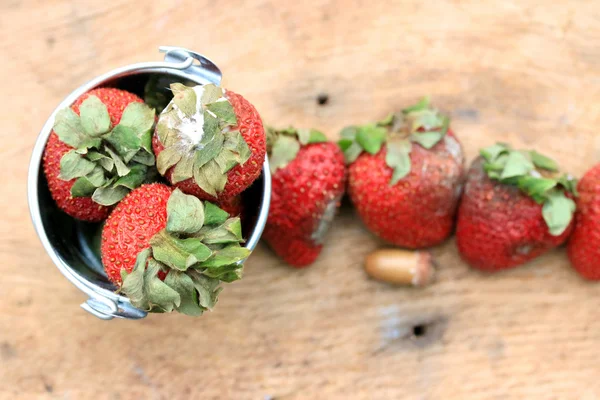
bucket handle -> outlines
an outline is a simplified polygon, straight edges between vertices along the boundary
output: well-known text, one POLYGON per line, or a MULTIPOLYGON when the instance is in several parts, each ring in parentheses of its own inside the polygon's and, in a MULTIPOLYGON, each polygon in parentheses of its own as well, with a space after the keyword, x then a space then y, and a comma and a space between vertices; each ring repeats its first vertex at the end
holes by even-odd
POLYGON ((180 64, 177 68, 184 70, 188 73, 202 78, 217 85, 220 85, 222 78, 222 73, 215 63, 201 54, 184 48, 171 46, 160 46, 159 51, 165 54, 164 60, 169 63, 180 64), (194 63, 194 59, 200 63, 198 64, 194 63))

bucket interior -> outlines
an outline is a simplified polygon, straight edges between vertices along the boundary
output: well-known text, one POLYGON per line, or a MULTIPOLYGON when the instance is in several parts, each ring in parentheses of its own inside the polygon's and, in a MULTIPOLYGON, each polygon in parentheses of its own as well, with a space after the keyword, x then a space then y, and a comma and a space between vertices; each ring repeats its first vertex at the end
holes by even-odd
MULTIPOLYGON (((100 247, 102 223, 88 223, 76 220, 61 211, 56 205, 50 194, 41 163, 38 173, 38 201, 43 229, 57 256, 62 259, 67 266, 86 280, 102 288, 113 291, 117 288, 108 280, 102 265, 100 255, 100 247)), ((173 75, 150 72, 140 72, 106 82, 102 87, 115 87, 129 91, 144 98, 144 89, 149 80, 160 78, 160 82, 165 83, 160 92, 170 100, 172 96, 168 88, 169 81, 193 84, 173 75)), ((242 195, 244 210, 242 217, 243 233, 246 240, 253 234, 263 201, 264 179, 264 173, 242 195)))

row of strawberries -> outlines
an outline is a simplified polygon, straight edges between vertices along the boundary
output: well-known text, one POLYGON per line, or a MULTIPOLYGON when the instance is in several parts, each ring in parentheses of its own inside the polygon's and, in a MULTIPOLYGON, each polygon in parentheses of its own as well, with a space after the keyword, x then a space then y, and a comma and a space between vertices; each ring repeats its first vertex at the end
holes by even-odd
MULTIPOLYGON (((327 205, 311 202, 327 184, 329 188, 327 199, 339 202, 344 184, 343 164, 347 164, 347 191, 354 207, 367 228, 380 238, 396 246, 408 249, 422 249, 438 245, 456 232, 456 244, 463 259, 473 268, 493 272, 519 266, 568 241, 568 253, 573 266, 584 278, 600 280, 600 164, 591 169, 579 182, 570 175, 561 172, 555 161, 533 150, 515 150, 509 144, 500 143, 481 149, 480 154, 465 172, 463 150, 457 137, 450 127, 449 118, 430 106, 427 98, 376 123, 345 128, 338 143, 340 150, 329 144, 308 144, 301 147, 297 159, 284 169, 274 173, 274 207, 271 222, 284 228, 278 230, 268 226, 268 240, 288 263, 301 267, 313 262, 321 247, 312 246, 310 251, 297 245, 291 246, 283 232, 292 230, 291 224, 286 225, 286 215, 297 211, 290 209, 290 203, 302 199, 306 212, 295 223, 312 216, 327 215, 327 205), (308 176, 319 177, 319 182, 301 179, 308 176)), ((405 264, 408 269, 431 264, 428 254, 387 250, 367 258, 366 269, 372 276, 389 275, 389 282, 397 275, 400 282, 411 283, 401 272, 407 257, 414 261, 405 264)), ((312 223, 313 231, 324 222, 317 217, 312 223)), ((429 278, 432 272, 424 269, 423 274, 429 278)))
POLYGON ((555 161, 534 151, 518 151, 503 143, 484 148, 465 175, 462 146, 450 126, 450 119, 431 107, 427 99, 375 123, 344 128, 339 143, 330 143, 320 131, 296 129, 267 129, 266 134, 256 109, 241 96, 211 84, 192 87, 171 83, 172 100, 157 105, 146 93, 146 102, 134 94, 114 88, 98 88, 82 96, 69 108, 58 112, 44 155, 44 169, 52 197, 62 211, 82 221, 105 222, 102 235, 102 260, 108 276, 137 307, 153 311, 177 311, 196 316, 215 305, 221 282, 230 282, 241 278, 241 262, 249 253, 243 246, 240 217, 245 215, 241 194, 259 177, 267 151, 273 179, 272 202, 263 238, 283 260, 295 268, 312 264, 322 250, 327 231, 346 191, 367 229, 391 244, 410 249, 427 248, 441 243, 456 231, 458 249, 465 260, 476 269, 495 271, 520 265, 565 242, 570 235, 569 254, 576 269, 589 279, 600 279, 600 268, 594 264, 600 255, 600 166, 592 170, 578 184, 569 174, 561 174, 555 161))
MULTIPOLYGON (((274 203, 270 221, 281 228, 267 227, 267 239, 288 263, 301 267, 313 262, 321 248, 307 239, 304 248, 296 244, 292 246, 284 232, 312 216, 326 215, 327 204, 314 203, 315 198, 322 202, 319 192, 328 186, 326 200, 339 202, 344 184, 343 163, 347 165, 347 191, 354 207, 367 228, 386 242, 407 249, 422 249, 437 246, 456 232, 456 244, 463 259, 474 268, 490 272, 503 270, 521 265, 568 241, 568 254, 575 269, 586 279, 600 280, 600 164, 590 170, 579 183, 571 175, 561 172, 555 161, 535 151, 516 150, 501 142, 480 150, 480 155, 465 172, 463 150, 457 137, 450 127, 449 118, 430 106, 427 98, 376 123, 343 128, 338 144, 341 151, 330 144, 309 144, 301 146, 297 159, 282 170, 274 172, 274 203), (304 215, 286 224, 289 214, 298 212, 289 205, 302 199, 305 209, 304 215), (318 176, 318 182, 302 178, 318 176)), ((383 274, 402 275, 402 271, 395 272, 383 264, 395 263, 398 269, 402 269, 403 257, 412 259, 407 268, 425 265, 424 254, 387 251, 367 259, 366 270, 372 275, 383 274)), ((313 233, 323 222, 323 218, 312 220, 313 233)), ((279 133, 288 134, 295 132, 289 129, 279 133)))

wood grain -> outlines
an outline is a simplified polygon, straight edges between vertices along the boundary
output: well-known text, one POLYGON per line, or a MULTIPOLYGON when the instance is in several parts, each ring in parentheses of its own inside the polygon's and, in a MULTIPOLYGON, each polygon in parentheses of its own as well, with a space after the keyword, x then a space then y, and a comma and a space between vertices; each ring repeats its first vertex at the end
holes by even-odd
POLYGON ((0 4, 0 71, 4 79, 0 157, 2 161, 0 247, 3 263, 0 281, 0 398, 73 399, 447 399, 600 399, 600 320, 598 316, 600 286, 583 282, 570 268, 563 250, 558 250, 522 268, 489 277, 470 270, 458 258, 453 240, 433 250, 440 267, 437 283, 423 290, 395 288, 366 279, 361 263, 363 256, 381 244, 365 231, 350 208, 345 206, 331 233, 326 251, 312 268, 296 272, 283 265, 262 246, 247 264, 246 279, 227 288, 215 313, 196 319, 175 315, 150 317, 142 321, 99 321, 77 308, 84 296, 61 276, 41 247, 30 223, 26 201, 26 171, 31 148, 45 119, 63 97, 86 80, 121 65, 160 58, 155 49, 162 44, 190 47, 211 57, 224 71, 226 85, 250 98, 268 123, 322 128, 332 139, 343 125, 377 119, 427 93, 451 117, 471 161, 479 147, 500 140, 545 151, 577 175, 600 159, 600 6, 594 0, 536 1, 400 1, 324 0, 286 2, 273 0, 181 1, 3 0, 0 4), (326 106, 317 103, 319 93, 330 96, 326 106), (422 336, 413 335, 414 326, 421 326, 422 336))

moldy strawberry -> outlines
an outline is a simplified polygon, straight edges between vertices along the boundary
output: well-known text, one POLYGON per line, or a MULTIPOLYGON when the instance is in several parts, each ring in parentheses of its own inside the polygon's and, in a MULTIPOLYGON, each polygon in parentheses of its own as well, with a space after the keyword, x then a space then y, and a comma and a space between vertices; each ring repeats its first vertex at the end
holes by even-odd
POLYGON ((568 175, 559 173, 558 165, 551 159, 535 151, 517 151, 505 144, 497 144, 481 150, 481 156, 474 161, 470 168, 458 215, 456 242, 461 255, 472 267, 487 271, 496 271, 517 266, 535 258, 566 241, 573 227, 573 214, 576 207, 571 197, 575 194, 576 181, 568 175))
POLYGON ((341 133, 342 138, 339 143, 349 164, 349 179, 348 188, 351 199, 360 217, 368 229, 383 239, 395 245, 408 248, 422 248, 436 245, 448 238, 453 233, 456 210, 462 189, 464 156, 461 145, 449 126, 451 120, 430 106, 429 101, 426 97, 418 103, 386 118, 378 123, 347 127, 341 133))
POLYGON ((268 129, 270 165, 272 176, 272 199, 268 219, 262 237, 278 255, 289 265, 300 268, 313 263, 322 250, 326 234, 338 208, 345 189, 346 179, 346 171, 343 154, 336 144, 328 142, 322 133, 314 130, 299 130, 290 128, 281 130, 268 129))
POLYGON ((228 199, 239 194, 251 185, 260 175, 266 151, 266 142, 264 130, 260 117, 254 107, 241 96, 212 84, 189 87, 175 83, 170 86, 175 96, 160 115, 156 129, 153 144, 159 172, 173 184, 186 193, 194 195, 201 199, 218 200, 228 199))

